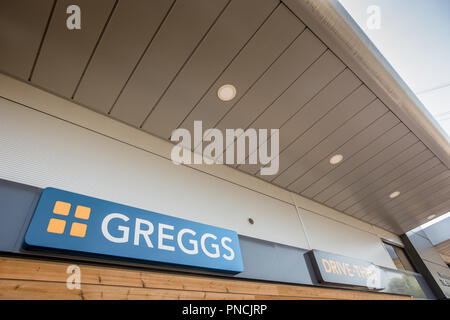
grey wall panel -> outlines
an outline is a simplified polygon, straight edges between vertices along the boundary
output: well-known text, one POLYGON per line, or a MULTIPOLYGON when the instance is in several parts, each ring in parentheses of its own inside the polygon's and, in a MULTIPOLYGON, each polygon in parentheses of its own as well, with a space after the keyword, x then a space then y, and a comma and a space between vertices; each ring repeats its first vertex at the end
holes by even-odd
POLYGON ((112 116, 125 122, 138 127, 144 122, 145 118, 163 94, 171 82, 187 60, 203 37, 228 3, 228 0, 183 0, 176 1, 172 9, 130 78, 120 95, 111 112, 112 116))
POLYGON ((388 201, 390 193, 401 188, 403 189, 405 185, 409 185, 413 186, 417 185, 417 180, 421 180, 423 176, 421 174, 425 173, 439 164, 439 160, 434 157, 422 163, 406 174, 396 179, 390 183, 386 185, 381 189, 372 193, 370 197, 359 202, 358 202, 345 210, 346 213, 359 217, 365 215, 366 213, 365 209, 370 205, 375 205, 378 199, 385 199, 385 201, 388 201))
POLYGON ((431 242, 425 234, 423 234, 423 230, 419 230, 417 231, 413 231, 407 233, 409 239, 421 257, 421 258, 433 263, 440 265, 444 267, 448 267, 447 266, 431 242))
POLYGON ((402 241, 405 245, 406 252, 417 270, 421 273, 436 297, 436 298, 441 299, 450 298, 450 291, 448 286, 441 282, 440 276, 442 275, 447 278, 450 278, 450 270, 431 243, 424 232, 418 228, 413 231, 409 231, 401 236, 402 241))
POLYGON ((53 4, 54 0, 43 0, 39 1, 33 0, 1 0, 0 5, 0 70, 4 72, 25 80, 28 80, 38 51, 53 4))
MULTIPOLYGON (((450 237, 450 217, 445 218, 445 219, 433 224, 429 226, 424 229, 423 230, 433 245, 436 245, 443 242, 447 241, 450 237)), ((450 196, 449 199, 450 201, 450 196)))
POLYGON ((271 242, 240 236, 239 239, 243 258, 244 268, 244 272, 240 273, 239 277, 254 279, 261 279, 273 281, 277 281, 307 284, 318 284, 317 280, 307 256, 306 257, 307 250, 281 245, 271 242))
POLYGON ((171 135, 173 129, 177 128, 183 121, 189 112, 208 90, 211 85, 221 74, 277 6, 279 2, 275 0, 249 0, 245 1, 233 0, 216 22, 197 49, 170 86, 162 98, 153 109, 141 128, 160 137, 168 139, 171 135))
POLYGON ((180 126, 193 132, 193 122, 196 120, 202 120, 204 130, 213 127, 226 113, 234 104, 242 98, 245 94, 256 82, 289 47, 292 42, 298 37, 305 27, 284 5, 280 5, 267 20, 218 79, 214 83, 205 95, 189 114, 180 126), (217 93, 218 89, 225 84, 232 84, 237 88, 236 97, 230 101, 222 101, 218 98, 217 93))
POLYGON ((355 169, 392 144, 403 138, 416 142, 414 135, 408 133, 408 129, 403 124, 399 124, 391 129, 368 145, 357 153, 347 158, 342 162, 333 167, 333 170, 326 175, 319 179, 311 185, 300 191, 304 196, 312 198, 325 188, 345 175, 355 169))
MULTIPOLYGON (((338 210, 343 211, 348 208, 353 204, 370 195, 374 191, 378 190, 384 186, 410 171, 424 162, 432 158, 433 154, 427 149, 413 157, 394 170, 375 180, 370 180, 369 184, 357 189, 353 188, 353 185, 342 191, 335 196, 330 200, 331 204, 338 210)), ((415 148, 415 144, 414 146, 410 148, 415 148)))
POLYGON ((100 0, 96 1, 86 0, 62 0, 57 2, 52 18, 31 78, 32 82, 51 91, 69 98, 72 96, 105 25, 114 5, 114 0, 100 0), (66 25, 66 19, 70 16, 65 12, 69 5, 78 5, 81 10, 81 29, 69 30, 66 25))
POLYGON ((395 269, 395 265, 383 245, 381 239, 373 235, 347 225, 316 214, 303 209, 299 208, 300 213, 307 232, 308 238, 312 249, 327 251, 342 255, 364 260, 369 261, 375 264, 395 269))
POLYGON ((0 251, 13 252, 18 252, 22 245, 22 236, 26 231, 29 222, 39 199, 41 193, 41 189, 34 187, 20 184, 0 179, 0 251))
POLYGON ((344 154, 349 157, 363 149, 366 145, 373 141, 398 124, 398 119, 387 111, 382 103, 377 100, 359 113, 336 131, 329 137, 323 141, 310 152, 301 159, 301 163, 297 163, 283 173, 283 175, 288 175, 292 174, 295 178, 288 188, 296 192, 304 189, 318 179, 335 168, 329 164, 329 157, 334 154, 344 154), (365 115, 373 115, 368 117, 365 115))
POLYGON ((424 262, 427 267, 430 271, 436 282, 440 284, 440 287, 447 298, 448 299, 450 299, 450 286, 442 284, 442 280, 445 280, 447 284, 448 283, 450 278, 450 269, 447 265, 443 266, 441 264, 437 264, 426 260, 424 262))
MULTIPOLYGON (((285 150, 281 152, 280 157, 283 163, 280 169, 283 170, 310 151, 346 122, 352 118, 357 113, 373 101, 374 97, 365 86, 361 86, 349 96, 332 109, 325 115, 320 117, 310 128, 288 146, 285 150)), ((291 175, 286 179, 278 178, 276 183, 282 186, 286 186, 295 179, 296 175, 291 175)), ((308 116, 308 111, 305 106, 298 114, 302 114, 306 121, 312 116, 308 116)), ((307 122, 304 122, 301 116, 297 119, 299 127, 303 126, 307 127, 307 122)), ((280 130, 280 140, 283 140, 284 131, 282 127, 280 130)), ((378 114, 376 110, 372 116, 376 117, 378 114)), ((317 107, 313 107, 313 110, 317 110, 317 107)), ((378 108, 379 112, 383 112, 378 108)))
POLYGON ((172 4, 173 0, 137 0, 132 1, 119 1, 116 8, 97 48, 90 62, 75 94, 74 99, 79 102, 103 113, 108 113, 144 51, 151 40, 172 4))

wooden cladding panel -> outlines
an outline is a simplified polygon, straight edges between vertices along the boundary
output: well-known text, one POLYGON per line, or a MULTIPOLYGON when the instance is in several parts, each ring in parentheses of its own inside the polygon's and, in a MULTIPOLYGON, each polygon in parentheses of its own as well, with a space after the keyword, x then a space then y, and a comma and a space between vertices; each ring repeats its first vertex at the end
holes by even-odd
POLYGON ((8 257, 0 257, 0 299, 110 299, 114 300, 123 299, 200 299, 223 300, 227 299, 242 300, 288 299, 410 299, 409 297, 358 291, 281 284, 242 280, 218 278, 208 276, 188 275, 151 271, 121 267, 101 266, 82 263, 75 263, 81 268, 81 289, 68 290, 66 286, 67 268, 72 262, 60 262, 45 260, 8 257))

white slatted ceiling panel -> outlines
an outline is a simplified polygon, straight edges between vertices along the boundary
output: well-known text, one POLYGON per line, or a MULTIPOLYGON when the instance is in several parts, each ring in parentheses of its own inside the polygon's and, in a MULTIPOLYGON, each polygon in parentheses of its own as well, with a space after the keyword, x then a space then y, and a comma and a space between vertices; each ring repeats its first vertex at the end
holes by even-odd
MULTIPOLYGON (((43 1, 37 6, 34 0, 3 0, 1 4, 0 71, 25 80, 30 77, 33 84, 165 139, 178 127, 192 129, 194 120, 203 120, 203 128, 280 128, 280 171, 274 176, 259 176, 259 165, 233 165, 238 169, 363 220, 397 233, 403 232, 422 223, 428 215, 444 213, 450 209, 450 171, 316 35, 283 4, 276 0, 155 0, 43 1), (77 3, 82 9, 82 29, 74 31, 65 29, 66 6, 77 3), (228 103, 217 99, 217 89, 225 83, 235 84, 238 95, 228 103), (344 155, 344 161, 334 166, 329 164, 329 157, 339 153, 344 155), (402 195, 391 200, 388 194, 399 189, 402 195), (33 8, 33 16, 21 7, 33 8)), ((247 155, 259 151, 250 149, 247 155)))

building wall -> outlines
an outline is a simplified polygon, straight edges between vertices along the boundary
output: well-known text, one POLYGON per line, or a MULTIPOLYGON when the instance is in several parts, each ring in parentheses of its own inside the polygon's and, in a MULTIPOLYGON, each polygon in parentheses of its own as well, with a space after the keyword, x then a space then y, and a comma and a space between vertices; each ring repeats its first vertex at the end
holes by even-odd
POLYGON ((242 235, 306 249, 319 249, 370 261, 378 265, 395 269, 393 262, 381 242, 382 238, 401 245, 401 240, 395 235, 272 185, 226 166, 175 165, 169 160, 172 144, 53 95, 0 74, 0 178, 43 188, 49 186, 212 225, 232 229, 242 235), (254 219, 254 225, 248 224, 248 218, 254 219))

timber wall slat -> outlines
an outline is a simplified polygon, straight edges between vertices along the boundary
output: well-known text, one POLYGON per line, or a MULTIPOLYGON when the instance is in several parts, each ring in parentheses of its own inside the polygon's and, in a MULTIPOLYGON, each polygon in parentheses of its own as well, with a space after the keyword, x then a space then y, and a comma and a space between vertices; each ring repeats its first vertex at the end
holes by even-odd
POLYGON ((29 259, 10 257, 0 257, 0 299, 214 299, 234 299, 238 300, 245 299, 411 299, 404 296, 357 291, 270 283, 242 280, 217 278, 205 276, 187 275, 151 271, 121 267, 101 266, 75 262, 69 263, 36 259, 29 259), (68 290, 66 286, 66 280, 68 276, 66 269, 71 263, 79 266, 81 270, 81 289, 68 290))

